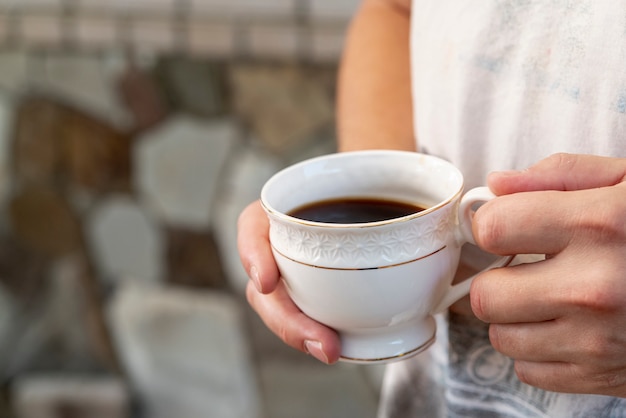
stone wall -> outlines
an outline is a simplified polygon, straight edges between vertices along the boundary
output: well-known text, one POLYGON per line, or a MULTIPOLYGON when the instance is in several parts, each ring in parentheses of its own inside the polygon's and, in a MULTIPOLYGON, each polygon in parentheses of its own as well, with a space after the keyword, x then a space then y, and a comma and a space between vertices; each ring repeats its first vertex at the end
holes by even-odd
POLYGON ((359 368, 345 365, 321 371, 318 364, 283 346, 250 313, 242 295, 247 279, 239 263, 235 242, 237 216, 246 204, 257 198, 262 183, 279 168, 304 158, 334 151, 334 92, 337 61, 347 20, 357 2, 172 0, 103 2, 87 0, 0 0, 0 279, 0 417, 198 417, 266 417, 374 415, 378 374, 371 379, 359 368), (294 386, 300 373, 307 373, 313 386, 294 386), (323 407, 316 399, 317 391, 326 399, 323 407))
POLYGON ((346 23, 358 5, 359 0, 324 1, 304 0, 123 0, 108 1, 92 0, 0 0, 0 43, 6 46, 25 45, 35 48, 56 49, 105 49, 111 46, 134 46, 141 50, 160 53, 184 51, 196 55, 255 57, 264 59, 294 57, 311 61, 335 61, 340 53, 346 23))

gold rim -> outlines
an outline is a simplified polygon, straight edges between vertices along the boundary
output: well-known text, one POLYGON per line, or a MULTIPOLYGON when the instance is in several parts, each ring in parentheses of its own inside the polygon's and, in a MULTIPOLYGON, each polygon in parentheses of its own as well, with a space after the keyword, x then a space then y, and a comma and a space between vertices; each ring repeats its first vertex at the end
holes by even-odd
POLYGON ((460 170, 451 163, 438 157, 417 152, 386 150, 362 150, 364 151, 339 152, 329 156, 325 156, 317 157, 297 163, 280 171, 270 178, 262 190, 260 199, 261 205, 267 214, 283 221, 303 225, 327 228, 367 228, 404 222, 425 216, 442 208, 455 201, 464 192, 464 179, 460 170), (356 153, 369 154, 377 153, 388 154, 417 154, 423 157, 435 160, 449 166, 459 174, 461 179, 459 187, 453 194, 440 202, 421 211, 402 217, 367 223, 359 223, 347 224, 316 222, 299 219, 286 214, 275 209, 266 201, 265 194, 265 189, 268 183, 274 179, 277 175, 289 170, 293 170, 297 166, 303 165, 322 158, 342 158, 347 155, 356 153))
POLYGON ((344 356, 340 356, 340 359, 351 362, 366 363, 372 363, 388 361, 397 360, 415 355, 426 349, 433 344, 436 338, 436 334, 434 334, 428 341, 421 345, 416 348, 404 353, 397 355, 393 356, 370 359, 356 358, 344 356))
POLYGON ((292 258, 284 254, 274 246, 272 245, 273 250, 283 257, 293 262, 310 267, 322 269, 333 270, 359 271, 372 270, 383 269, 390 268, 412 263, 418 261, 425 259, 438 253, 442 251, 448 247, 446 245, 426 255, 407 261, 389 265, 373 267, 359 268, 330 267, 320 266, 299 261, 292 258))

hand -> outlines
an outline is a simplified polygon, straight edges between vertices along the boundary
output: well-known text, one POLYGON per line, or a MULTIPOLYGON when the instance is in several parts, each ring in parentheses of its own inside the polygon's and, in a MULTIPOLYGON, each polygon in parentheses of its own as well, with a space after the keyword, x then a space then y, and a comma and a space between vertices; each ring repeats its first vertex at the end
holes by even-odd
POLYGON ((471 289, 471 307, 477 317, 490 323, 490 340, 495 349, 515 360, 515 370, 521 381, 550 391, 581 393, 591 393, 626 397, 626 159, 560 154, 548 158, 526 171, 492 173, 488 179, 489 186, 499 197, 481 207, 474 217, 473 231, 478 245, 487 251, 499 254, 547 254, 545 261, 484 272, 476 278, 471 289))
POLYGON ((242 263, 251 280, 247 286, 246 293, 248 301, 269 328, 287 344, 292 347, 312 355, 323 363, 332 364, 338 360, 340 351, 340 344, 339 339, 335 331, 311 319, 299 310, 288 295, 273 257, 269 241, 269 221, 258 200, 257 201, 248 206, 240 215, 238 225, 238 247, 242 263))

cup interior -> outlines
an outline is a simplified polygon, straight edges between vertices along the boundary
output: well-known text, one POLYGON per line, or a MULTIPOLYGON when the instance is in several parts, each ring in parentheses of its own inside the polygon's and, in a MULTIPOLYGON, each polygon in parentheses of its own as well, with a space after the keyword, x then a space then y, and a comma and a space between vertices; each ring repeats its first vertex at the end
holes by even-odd
POLYGON ((297 208, 311 203, 330 199, 347 198, 374 198, 395 200, 427 207, 418 215, 423 215, 445 205, 463 191, 463 177, 459 170, 449 162, 433 156, 412 152, 384 150, 367 150, 332 154, 311 159, 293 165, 275 174, 264 186, 261 193, 261 200, 267 211, 278 216, 283 216, 297 208))

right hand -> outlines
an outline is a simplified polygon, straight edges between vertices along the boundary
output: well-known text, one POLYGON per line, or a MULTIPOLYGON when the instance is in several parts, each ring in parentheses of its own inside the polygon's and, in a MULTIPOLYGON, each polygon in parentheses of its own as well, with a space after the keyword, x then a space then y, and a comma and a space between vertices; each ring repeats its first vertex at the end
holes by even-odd
POLYGON ((339 359, 340 349, 339 337, 335 331, 313 320, 300 311, 288 295, 272 253, 269 238, 269 221, 258 199, 242 211, 238 223, 238 248, 241 260, 250 280, 247 285, 246 294, 249 303, 268 327, 274 333, 290 346, 313 356, 324 363, 330 364, 334 363, 339 359))

